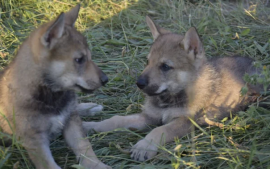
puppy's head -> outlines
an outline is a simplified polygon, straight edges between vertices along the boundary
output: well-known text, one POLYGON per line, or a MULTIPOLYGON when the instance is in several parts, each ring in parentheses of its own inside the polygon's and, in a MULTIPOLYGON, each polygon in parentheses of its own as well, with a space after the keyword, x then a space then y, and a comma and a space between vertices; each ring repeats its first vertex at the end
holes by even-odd
POLYGON ((194 79, 201 66, 205 63, 206 59, 203 47, 196 29, 192 27, 188 30, 184 36, 177 34, 172 33, 166 30, 155 25, 155 24, 149 17, 145 17, 154 39, 154 42, 151 47, 150 52, 147 57, 148 63, 144 70, 137 80, 137 85, 142 91, 151 96, 155 95, 159 95, 164 93, 168 93, 172 95, 176 94, 185 89, 194 79))
POLYGON ((90 92, 107 83, 108 79, 106 75, 102 71, 91 59, 91 53, 88 47, 85 37, 74 28, 74 25, 77 18, 80 7, 78 4, 76 7, 72 8, 69 12, 65 13, 61 13, 56 19, 40 27, 35 33, 32 39, 32 52, 34 55, 34 59, 37 64, 43 69, 44 75, 44 80, 46 84, 50 86, 52 90, 56 91, 70 89, 74 89, 80 91, 90 92))

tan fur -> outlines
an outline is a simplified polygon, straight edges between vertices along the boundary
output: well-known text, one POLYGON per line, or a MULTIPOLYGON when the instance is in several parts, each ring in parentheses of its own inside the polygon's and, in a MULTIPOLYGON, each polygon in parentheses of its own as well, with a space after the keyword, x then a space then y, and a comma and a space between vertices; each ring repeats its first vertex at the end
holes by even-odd
POLYGON ((191 131, 191 123, 189 118, 193 119, 200 125, 206 125, 211 121, 215 119, 221 119, 236 111, 243 110, 252 99, 251 95, 258 94, 262 87, 260 86, 249 86, 249 90, 248 95, 240 96, 240 90, 245 84, 242 78, 245 73, 251 74, 260 73, 260 70, 257 71, 252 65, 252 59, 241 57, 233 57, 219 58, 207 61, 203 47, 195 28, 190 28, 184 36, 172 33, 156 26, 151 19, 147 16, 147 23, 152 33, 154 40, 153 44, 148 55, 148 64, 138 79, 137 84, 146 95, 146 99, 142 113, 128 116, 116 116, 100 122, 84 122, 83 127, 89 130, 92 129, 99 132, 112 130, 116 128, 133 128, 141 130, 145 128, 149 125, 158 125, 159 127, 154 128, 147 136, 131 148, 131 157, 136 160, 143 161, 153 157, 157 152, 158 146, 167 142, 173 141, 175 137, 182 137, 191 131))
POLYGON ((78 104, 75 91, 84 91, 91 92, 107 82, 107 77, 95 64, 91 59, 91 54, 85 39, 82 34, 74 28, 74 24, 78 16, 79 8, 79 4, 68 12, 60 14, 57 19, 44 24, 35 30, 22 44, 14 60, 4 71, 0 80, 0 126, 5 133, 11 134, 15 134, 17 139, 21 140, 30 157, 36 168, 41 169, 60 169, 54 160, 49 147, 49 141, 63 131, 66 142, 74 152, 83 167, 87 168, 106 169, 110 168, 98 160, 93 151, 90 143, 85 137, 82 127, 82 123, 79 115, 91 115, 102 110, 103 106, 91 103, 78 104))

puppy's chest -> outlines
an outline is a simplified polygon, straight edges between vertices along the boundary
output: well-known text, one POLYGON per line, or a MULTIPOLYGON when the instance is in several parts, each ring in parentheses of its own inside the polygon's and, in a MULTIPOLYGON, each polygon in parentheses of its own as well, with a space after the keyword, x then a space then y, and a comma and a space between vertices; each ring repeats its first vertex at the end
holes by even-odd
POLYGON ((54 92, 49 88, 46 86, 39 86, 34 94, 33 93, 32 104, 30 105, 26 105, 28 106, 33 110, 38 113, 43 117, 45 117, 44 119, 48 120, 47 123, 46 130, 48 134, 52 138, 56 136, 61 132, 68 121, 72 113, 74 113, 77 104, 75 92, 73 91, 64 91, 54 92))
POLYGON ((185 107, 188 101, 186 92, 183 90, 178 93, 174 95, 167 94, 155 97, 152 98, 152 104, 157 107, 162 108, 170 108, 185 107))
POLYGON ((64 111, 60 113, 61 114, 51 116, 49 120, 50 122, 49 121, 48 131, 47 131, 51 138, 53 138, 59 135, 67 123, 69 119, 72 112, 70 111, 64 111))
POLYGON ((59 115, 64 114, 70 109, 69 106, 69 105, 74 104, 74 103, 76 100, 76 96, 74 91, 68 91, 52 92, 51 89, 50 89, 45 86, 39 86, 34 94, 33 93, 32 104, 30 105, 25 105, 31 107, 31 109, 33 109, 38 112, 45 115, 46 114, 59 115))
POLYGON ((53 138, 59 135, 67 124, 69 120, 72 113, 74 113, 74 110, 71 108, 76 106, 75 104, 71 104, 66 107, 62 109, 62 111, 58 114, 54 115, 50 115, 48 126, 48 134, 49 134, 51 138, 53 138))
POLYGON ((187 112, 187 107, 188 99, 185 91, 182 91, 177 94, 172 96, 173 95, 166 95, 158 96, 150 98, 151 99, 149 108, 151 108, 149 116, 159 119, 159 121, 163 124, 165 124, 169 122, 175 118, 177 118, 183 115, 187 115, 188 111, 187 112))

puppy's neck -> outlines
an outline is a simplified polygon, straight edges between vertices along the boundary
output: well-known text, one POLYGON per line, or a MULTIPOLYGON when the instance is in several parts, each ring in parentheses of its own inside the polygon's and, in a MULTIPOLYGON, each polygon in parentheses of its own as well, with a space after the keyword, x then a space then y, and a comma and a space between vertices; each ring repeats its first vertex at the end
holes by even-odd
POLYGON ((168 93, 167 92, 157 96, 154 96, 150 97, 152 104, 157 107, 162 108, 166 108, 181 107, 185 107, 187 103, 187 95, 185 90, 182 90, 176 94, 172 95, 168 93))

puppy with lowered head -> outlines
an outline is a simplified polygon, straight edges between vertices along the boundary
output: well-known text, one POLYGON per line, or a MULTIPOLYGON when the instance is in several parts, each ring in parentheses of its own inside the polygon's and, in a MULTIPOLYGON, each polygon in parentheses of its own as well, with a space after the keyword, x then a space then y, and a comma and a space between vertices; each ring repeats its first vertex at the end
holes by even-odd
POLYGON ((232 57, 218 58, 207 61, 204 50, 203 45, 195 28, 190 28, 184 35, 175 34, 168 31, 155 25, 149 17, 145 17, 154 39, 154 42, 147 57, 148 64, 140 76, 137 81, 137 85, 146 95, 146 100, 141 113, 127 116, 115 116, 109 119, 99 122, 84 122, 83 127, 89 130, 92 129, 99 132, 112 130, 118 128, 129 128, 141 130, 146 128, 150 125, 158 125, 147 136, 132 147, 131 152, 131 157, 136 160, 143 161, 151 158, 155 156, 158 149, 158 145, 173 141, 175 137, 181 137, 191 132, 192 124, 189 118, 193 119, 198 125, 207 125, 211 119, 221 119, 227 116, 232 112, 236 112, 245 108, 252 99, 251 95, 257 94, 262 90, 262 86, 248 86, 249 91, 247 95, 241 97, 240 90, 246 84, 242 78, 245 73, 251 75, 257 73, 256 69, 253 65, 253 59, 242 57, 232 57))
POLYGON ((86 168, 97 169, 107 169, 111 168, 99 161, 92 149, 90 142, 84 138, 86 136, 83 130, 79 113, 83 115, 92 114, 102 110, 102 106, 92 103, 78 104, 75 91, 91 92, 103 85, 108 81, 107 77, 102 71, 91 59, 91 54, 86 41, 85 37, 74 28, 74 24, 78 16, 80 6, 78 5, 68 12, 60 14, 56 19, 44 24, 35 30, 23 43, 18 51, 17 55, 11 64, 5 69, 0 78, 0 126, 3 132, 9 134, 15 134, 17 138, 22 142, 36 168, 41 169, 61 169, 55 162, 49 147, 50 140, 57 136, 61 131, 68 145, 74 152, 81 165, 86 168))

